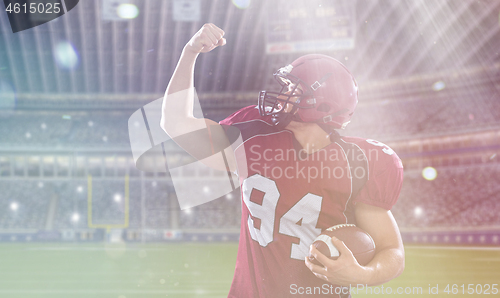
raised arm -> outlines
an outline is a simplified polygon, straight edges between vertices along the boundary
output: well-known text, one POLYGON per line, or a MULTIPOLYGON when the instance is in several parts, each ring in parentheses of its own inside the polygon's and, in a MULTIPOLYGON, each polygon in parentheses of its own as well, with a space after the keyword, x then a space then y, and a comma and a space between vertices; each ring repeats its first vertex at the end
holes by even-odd
POLYGON ((162 108, 162 114, 160 126, 176 143, 193 156, 199 160, 204 159, 203 162, 207 165, 217 169, 234 171, 235 167, 234 158, 228 156, 227 164, 223 164, 215 158, 205 158, 214 154, 214 148, 226 148, 230 146, 222 128, 218 123, 208 119, 198 119, 193 116, 194 90, 194 71, 196 59, 200 53, 207 53, 218 47, 227 44, 224 35, 224 31, 213 24, 205 24, 189 41, 185 46, 165 93, 162 108))

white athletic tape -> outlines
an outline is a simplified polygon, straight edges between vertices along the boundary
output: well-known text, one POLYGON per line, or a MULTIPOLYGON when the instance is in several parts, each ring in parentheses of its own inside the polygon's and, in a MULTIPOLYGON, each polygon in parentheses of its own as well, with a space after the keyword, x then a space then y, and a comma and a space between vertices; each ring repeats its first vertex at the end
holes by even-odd
POLYGON ((316 241, 321 241, 326 244, 330 251, 330 257, 337 257, 340 255, 338 250, 336 248, 332 243, 331 241, 331 237, 323 234, 316 238, 316 241))

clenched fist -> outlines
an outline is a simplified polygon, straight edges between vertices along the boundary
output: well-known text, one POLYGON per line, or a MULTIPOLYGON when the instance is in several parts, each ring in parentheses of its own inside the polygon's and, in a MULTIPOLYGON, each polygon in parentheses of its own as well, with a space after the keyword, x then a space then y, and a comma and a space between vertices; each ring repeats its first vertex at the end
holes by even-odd
POLYGON ((193 36, 185 46, 185 50, 195 53, 204 53, 209 52, 218 46, 222 46, 226 44, 226 39, 222 37, 225 35, 224 31, 213 24, 207 23, 193 36))

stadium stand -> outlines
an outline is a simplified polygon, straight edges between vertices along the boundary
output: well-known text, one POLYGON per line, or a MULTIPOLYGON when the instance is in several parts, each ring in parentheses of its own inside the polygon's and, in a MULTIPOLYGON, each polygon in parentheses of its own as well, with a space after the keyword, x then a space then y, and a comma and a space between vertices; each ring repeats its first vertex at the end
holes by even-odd
MULTIPOLYGON (((392 98, 363 101, 363 89, 361 91, 360 103, 348 127, 342 134, 378 139, 382 141, 401 140, 439 135, 446 135, 494 128, 499 129, 500 113, 500 102, 495 98, 496 91, 492 86, 477 88, 462 88, 429 93, 413 94, 399 98, 392 98)), ((131 113, 126 111, 39 111, 21 110, 19 111, 0 111, 0 120, 3 124, 0 128, 1 136, 0 147, 33 146, 41 148, 123 148, 130 149, 127 120, 131 113)), ((231 113, 225 109, 223 115, 219 106, 207 106, 203 111, 209 118, 220 120, 231 113)))
POLYGON ((11 181, 0 180, 0 229, 44 229, 46 222, 49 204, 51 199, 55 194, 51 186, 41 182, 11 181), (35 197, 33 194, 37 194, 35 197))
MULTIPOLYGON (((500 170, 497 163, 493 164, 437 168, 437 179, 430 181, 424 179, 419 171, 407 171, 399 202, 394 208, 393 212, 401 228, 463 228, 493 226, 500 225, 500 207, 497 203, 500 190, 500 170)), ((86 180, 54 180, 38 181, 34 180, 14 181, 0 180, 0 200, 2 204, 0 208, 0 229, 45 229, 50 221, 50 201, 57 197, 56 211, 53 215, 52 229, 82 229, 88 227, 88 188, 86 180), (14 211, 12 203, 17 204, 14 211)), ((129 215, 129 228, 167 229, 171 228, 190 229, 237 229, 240 223, 240 204, 238 191, 203 205, 180 211, 172 187, 166 180, 160 182, 149 179, 143 183, 137 179, 130 182, 129 215), (141 187, 145 190, 141 196, 141 187)), ((95 179, 92 183, 92 224, 109 225, 124 223, 125 213, 124 180, 95 179)))
POLYGON ((79 147, 83 146, 89 148, 103 148, 121 146, 129 147, 127 124, 128 115, 124 113, 81 113, 61 112, 18 111, 14 112, 0 112, 0 121, 2 121, 0 128, 0 132, 3 136, 0 146, 4 147, 29 146, 27 147, 35 146, 38 148, 79 147))
POLYGON ((477 130, 482 130, 492 127, 498 128, 500 117, 500 102, 492 98, 487 99, 481 98, 471 100, 464 95, 455 97, 450 98, 430 97, 416 97, 398 101, 391 100, 383 101, 377 104, 360 104, 353 117, 351 122, 343 134, 380 139, 387 141, 397 139, 406 139, 410 136, 414 138, 426 136, 460 133, 477 130), (367 123, 375 123, 378 125, 367 125, 367 123))
POLYGON ((401 228, 463 228, 495 226, 500 225, 500 219, 498 215, 500 211, 500 206, 494 203, 499 200, 500 186, 500 170, 497 163, 496 164, 480 165, 436 168, 438 174, 435 180, 429 181, 423 178, 421 172, 415 171, 405 173, 405 179, 399 201, 393 209, 393 213, 401 228))

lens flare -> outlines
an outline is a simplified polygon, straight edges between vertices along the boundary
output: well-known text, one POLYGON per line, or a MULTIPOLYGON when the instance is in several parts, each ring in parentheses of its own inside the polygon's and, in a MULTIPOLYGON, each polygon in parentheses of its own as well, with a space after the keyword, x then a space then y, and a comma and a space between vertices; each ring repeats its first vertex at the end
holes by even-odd
POLYGON ((13 211, 17 211, 19 207, 19 204, 16 202, 12 202, 10 205, 10 209, 13 211))
POLYGON ((133 4, 127 4, 123 3, 125 4, 120 4, 117 9, 117 13, 120 18, 127 19, 132 19, 136 18, 139 14, 139 10, 137 6, 133 4))
POLYGON ((422 174, 423 178, 429 181, 435 180, 437 176, 437 172, 435 168, 431 167, 427 167, 423 169, 422 174))
POLYGON ((438 81, 433 84, 432 89, 435 91, 440 91, 444 89, 445 89, 446 85, 445 82, 441 81, 438 81))
POLYGON ((78 222, 80 219, 80 215, 77 213, 73 213, 73 214, 71 218, 72 221, 74 222, 78 222))
POLYGON ((121 194, 115 194, 114 197, 114 201, 118 203, 119 202, 121 202, 122 198, 121 194))
POLYGON ((418 206, 419 207, 415 207, 414 211, 414 215, 417 217, 420 217, 423 213, 423 208, 418 206))
POLYGON ((62 41, 55 46, 55 50, 54 54, 56 62, 60 68, 71 70, 76 68, 79 63, 79 58, 77 52, 71 43, 66 41, 62 41))
POLYGON ((251 0, 232 0, 232 2, 237 8, 241 9, 245 9, 249 7, 251 3, 251 0))

